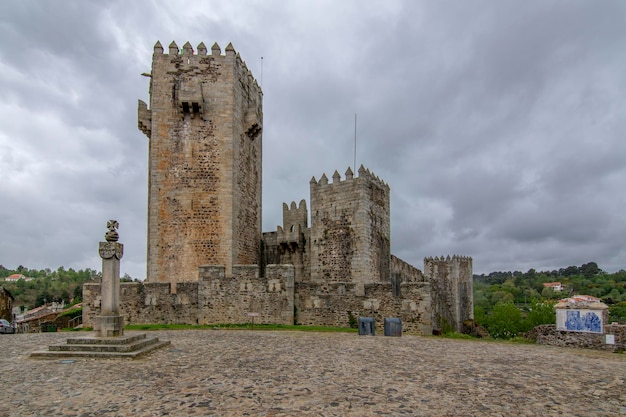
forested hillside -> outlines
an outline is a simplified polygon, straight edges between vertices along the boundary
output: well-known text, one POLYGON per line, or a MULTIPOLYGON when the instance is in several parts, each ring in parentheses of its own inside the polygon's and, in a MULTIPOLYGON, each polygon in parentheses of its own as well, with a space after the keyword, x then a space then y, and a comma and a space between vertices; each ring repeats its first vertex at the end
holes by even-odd
POLYGON ((574 295, 589 295, 599 298, 609 306, 610 320, 626 323, 626 271, 622 270, 615 273, 605 273, 594 261, 579 266, 575 266, 549 271, 537 271, 531 269, 525 273, 519 271, 511 272, 493 272, 487 275, 474 275, 474 301, 476 321, 486 327, 493 336, 508 337, 526 331, 538 324, 554 322, 553 305, 557 300, 574 295), (562 291, 555 291, 544 286, 544 283, 559 282, 563 285, 562 291))
POLYGON ((86 282, 98 281, 101 276, 100 272, 89 269, 75 271, 71 268, 67 270, 60 266, 55 272, 48 268, 44 270, 35 270, 20 266, 13 271, 0 265, 0 284, 9 290, 15 299, 14 306, 20 307, 24 306, 31 309, 53 301, 69 304, 79 302, 82 296, 82 285, 86 282), (16 273, 32 279, 13 282, 3 282, 6 277, 16 273))

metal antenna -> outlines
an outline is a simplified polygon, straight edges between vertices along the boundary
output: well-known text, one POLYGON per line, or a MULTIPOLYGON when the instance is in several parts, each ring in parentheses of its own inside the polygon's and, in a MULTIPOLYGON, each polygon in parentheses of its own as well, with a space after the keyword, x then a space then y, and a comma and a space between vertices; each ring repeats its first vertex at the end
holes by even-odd
POLYGON ((261 75, 260 79, 261 83, 261 88, 263 85, 263 55, 261 58, 261 75))
POLYGON ((356 173, 357 170, 356 165, 357 140, 357 115, 355 112, 354 123, 354 163, 353 167, 356 173))

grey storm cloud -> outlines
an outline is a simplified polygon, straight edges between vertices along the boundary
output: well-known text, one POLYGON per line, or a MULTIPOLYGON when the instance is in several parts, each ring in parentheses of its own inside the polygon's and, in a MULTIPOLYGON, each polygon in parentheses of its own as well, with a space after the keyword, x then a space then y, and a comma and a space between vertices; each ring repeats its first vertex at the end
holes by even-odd
POLYGON ((109 218, 119 219, 121 240, 126 245, 122 271, 141 279, 145 274, 147 190, 147 139, 137 128, 136 99, 148 100, 148 80, 139 74, 150 71, 152 48, 156 41, 226 46, 231 41, 261 84, 264 92, 263 231, 271 231, 282 222, 282 203, 309 199, 309 180, 354 166, 354 118, 357 113, 356 159, 391 186, 392 252, 421 269, 423 257, 458 253, 474 257, 474 271, 552 269, 594 261, 607 271, 624 269, 626 142, 622 138, 626 128, 626 54, 622 45, 626 34, 626 4, 620 1, 593 2, 581 1, 391 1, 299 2, 277 1, 192 3, 179 1, 131 2, 61 1, 0 2, 0 212, 4 237, 0 242, 0 262, 3 266, 100 268, 97 246, 109 218))

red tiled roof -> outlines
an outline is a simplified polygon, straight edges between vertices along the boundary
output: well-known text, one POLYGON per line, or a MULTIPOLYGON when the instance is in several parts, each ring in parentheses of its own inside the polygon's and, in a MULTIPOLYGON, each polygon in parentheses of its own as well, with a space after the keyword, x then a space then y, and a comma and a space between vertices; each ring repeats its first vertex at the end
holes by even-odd
POLYGON ((599 298, 588 295, 574 295, 574 296, 560 300, 562 302, 576 303, 583 302, 601 302, 601 299, 599 298))

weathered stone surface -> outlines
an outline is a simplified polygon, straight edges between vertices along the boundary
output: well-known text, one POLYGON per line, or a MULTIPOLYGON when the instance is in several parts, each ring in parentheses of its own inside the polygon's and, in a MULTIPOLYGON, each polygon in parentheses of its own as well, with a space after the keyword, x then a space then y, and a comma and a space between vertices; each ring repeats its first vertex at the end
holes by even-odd
POLYGON ((133 361, 109 360, 42 361, 29 359, 28 354, 33 350, 62 341, 66 336, 60 333, 20 334, 3 337, 0 364, 4 400, 0 402, 0 415, 9 417, 28 416, 221 416, 377 416, 623 416, 626 412, 626 355, 607 352, 536 345, 521 345, 409 336, 394 338, 381 336, 365 337, 355 334, 337 334, 290 332, 194 330, 149 333, 163 340, 172 340, 172 346, 152 353, 150 357, 133 361))
MULTIPOLYGON (((428 275, 390 254, 390 187, 362 165, 356 174, 348 167, 344 180, 336 170, 330 183, 326 174, 310 181, 311 223, 309 228, 306 202, 283 204, 283 224, 274 232, 261 234, 262 92, 245 64, 229 43, 223 56, 219 45, 213 44, 210 57, 204 43, 198 45, 198 53, 186 42, 182 50, 172 41, 168 55, 158 41, 154 49, 150 88, 150 106, 140 101, 138 108, 138 126, 149 138, 148 274, 147 284, 122 291, 124 315, 128 322, 205 323, 245 322, 247 315, 258 311, 262 322, 311 324, 347 326, 355 314, 365 311, 383 321, 384 317, 401 317, 406 331, 430 334, 432 329, 445 321, 459 331, 462 321, 473 318, 471 258, 457 257, 426 262, 428 275), (274 276, 280 269, 268 265, 290 265, 293 270, 286 275, 274 276)), ((89 324, 102 303, 98 298, 97 287, 85 287, 85 324, 89 324)))
POLYGON ((558 330, 555 325, 541 325, 536 327, 527 333, 527 337, 541 344, 565 347, 571 347, 603 350, 612 351, 626 351, 626 325, 611 324, 604 326, 604 333, 599 333, 577 332, 558 330), (613 344, 607 344, 607 335, 613 335, 613 344))
POLYGON ((150 109, 140 101, 138 111, 139 127, 150 139, 149 156, 148 257, 147 279, 151 282, 170 282, 199 281, 198 266, 210 264, 225 265, 227 276, 231 276, 233 264, 259 264, 261 225, 262 91, 231 44, 223 56, 219 54, 219 47, 208 57, 204 46, 196 54, 187 42, 181 52, 173 42, 165 55, 162 48, 155 46, 150 81, 150 109))
POLYGON ((463 322, 473 318, 473 261, 471 257, 459 256, 446 257, 424 258, 424 276, 431 283, 432 313, 432 323, 435 328, 440 329, 448 327, 457 332, 463 332, 463 322))

